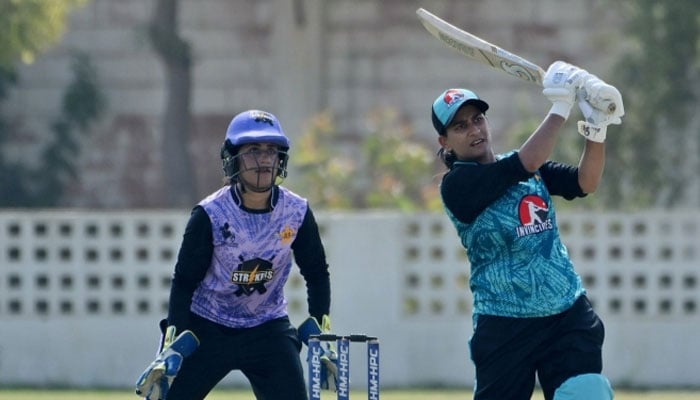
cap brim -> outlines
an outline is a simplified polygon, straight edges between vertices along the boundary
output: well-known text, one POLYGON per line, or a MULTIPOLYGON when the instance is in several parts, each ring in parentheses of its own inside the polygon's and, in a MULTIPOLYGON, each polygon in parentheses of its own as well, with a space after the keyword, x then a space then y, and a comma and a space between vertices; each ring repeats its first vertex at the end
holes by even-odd
POLYGON ((450 125, 453 119, 456 114, 463 106, 468 105, 473 105, 483 113, 484 113, 488 110, 489 106, 487 103, 480 99, 476 99, 470 98, 472 99, 466 99, 460 102, 454 107, 452 112, 449 115, 444 125, 446 127, 450 125))

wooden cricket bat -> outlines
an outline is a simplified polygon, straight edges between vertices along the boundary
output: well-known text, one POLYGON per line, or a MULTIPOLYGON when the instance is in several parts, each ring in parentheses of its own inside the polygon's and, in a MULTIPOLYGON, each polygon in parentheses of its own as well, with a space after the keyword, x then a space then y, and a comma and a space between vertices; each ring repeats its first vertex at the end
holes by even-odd
POLYGON ((545 72, 541 67, 523 58, 505 50, 476 36, 458 28, 420 7, 416 12, 425 28, 434 36, 466 57, 491 67, 505 72, 520 79, 537 84, 541 87, 545 72))
MULTIPOLYGON (((520 79, 542 86, 545 73, 544 69, 533 63, 485 40, 456 27, 422 8, 419 8, 416 12, 424 27, 434 36, 469 59, 476 61, 520 79)), ((600 109, 610 113, 615 112, 615 103, 611 101, 599 105, 600 109)), ((579 89, 577 95, 578 99, 589 100, 589 96, 584 89, 579 89)), ((581 107, 591 107, 591 105, 585 102, 581 102, 581 107)))

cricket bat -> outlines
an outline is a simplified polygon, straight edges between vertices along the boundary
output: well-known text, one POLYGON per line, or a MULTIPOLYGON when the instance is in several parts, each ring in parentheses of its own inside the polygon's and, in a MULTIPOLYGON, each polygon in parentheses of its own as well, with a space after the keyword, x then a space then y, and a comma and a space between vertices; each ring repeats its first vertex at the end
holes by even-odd
MULTIPOLYGON (((416 12, 424 27, 434 36, 466 57, 475 61, 505 72, 510 75, 528 82, 543 86, 545 70, 539 66, 525 59, 470 33, 456 27, 422 8, 419 8, 416 12)), ((601 110, 611 113, 615 112, 616 104, 606 101, 597 106, 602 106, 601 110)), ((582 89, 578 89, 577 98, 588 100, 590 96, 582 89)), ((583 101, 580 106, 590 108, 590 104, 583 101)))
POLYGON ((416 12, 424 27, 434 36, 463 55, 468 58, 504 72, 521 79, 542 86, 545 71, 539 66, 523 58, 505 50, 476 36, 458 28, 420 7, 416 12))

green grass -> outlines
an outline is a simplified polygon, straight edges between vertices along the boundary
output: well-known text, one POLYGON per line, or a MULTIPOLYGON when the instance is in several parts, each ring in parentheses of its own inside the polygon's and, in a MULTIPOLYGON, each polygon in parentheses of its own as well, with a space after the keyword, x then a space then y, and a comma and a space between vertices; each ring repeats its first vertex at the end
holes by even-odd
MULTIPOLYGON (((6 389, 0 388, 0 400, 93 400, 97 399, 104 400, 137 400, 141 398, 126 390, 52 390, 6 389)), ((471 390, 434 390, 412 389, 410 390, 382 390, 380 399, 387 400, 466 400, 471 399, 471 390)), ((700 390, 694 391, 631 391, 617 390, 615 400, 696 400, 700 398, 700 390)), ((206 400, 254 400, 252 393, 247 390, 231 390, 217 389, 208 396, 206 400)), ((350 399, 367 399, 366 391, 352 391, 350 399)), ((335 399, 334 393, 324 391, 322 400, 330 400, 335 399)), ((541 393, 537 392, 532 399, 537 400, 543 399, 541 393)))

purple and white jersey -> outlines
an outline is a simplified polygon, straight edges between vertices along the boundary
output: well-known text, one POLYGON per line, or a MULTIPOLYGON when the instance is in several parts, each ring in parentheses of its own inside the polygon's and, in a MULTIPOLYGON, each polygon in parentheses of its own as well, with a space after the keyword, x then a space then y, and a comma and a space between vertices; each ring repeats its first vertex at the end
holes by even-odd
POLYGON ((287 315, 287 302, 284 296, 284 287, 292 266, 292 244, 303 221, 308 207, 307 201, 283 187, 279 187, 279 198, 274 209, 270 212, 256 213, 245 211, 233 199, 229 187, 224 187, 199 203, 209 216, 212 225, 214 248, 211 263, 203 280, 193 295, 191 309, 193 313, 225 326, 235 328, 253 327, 270 320, 287 315))

